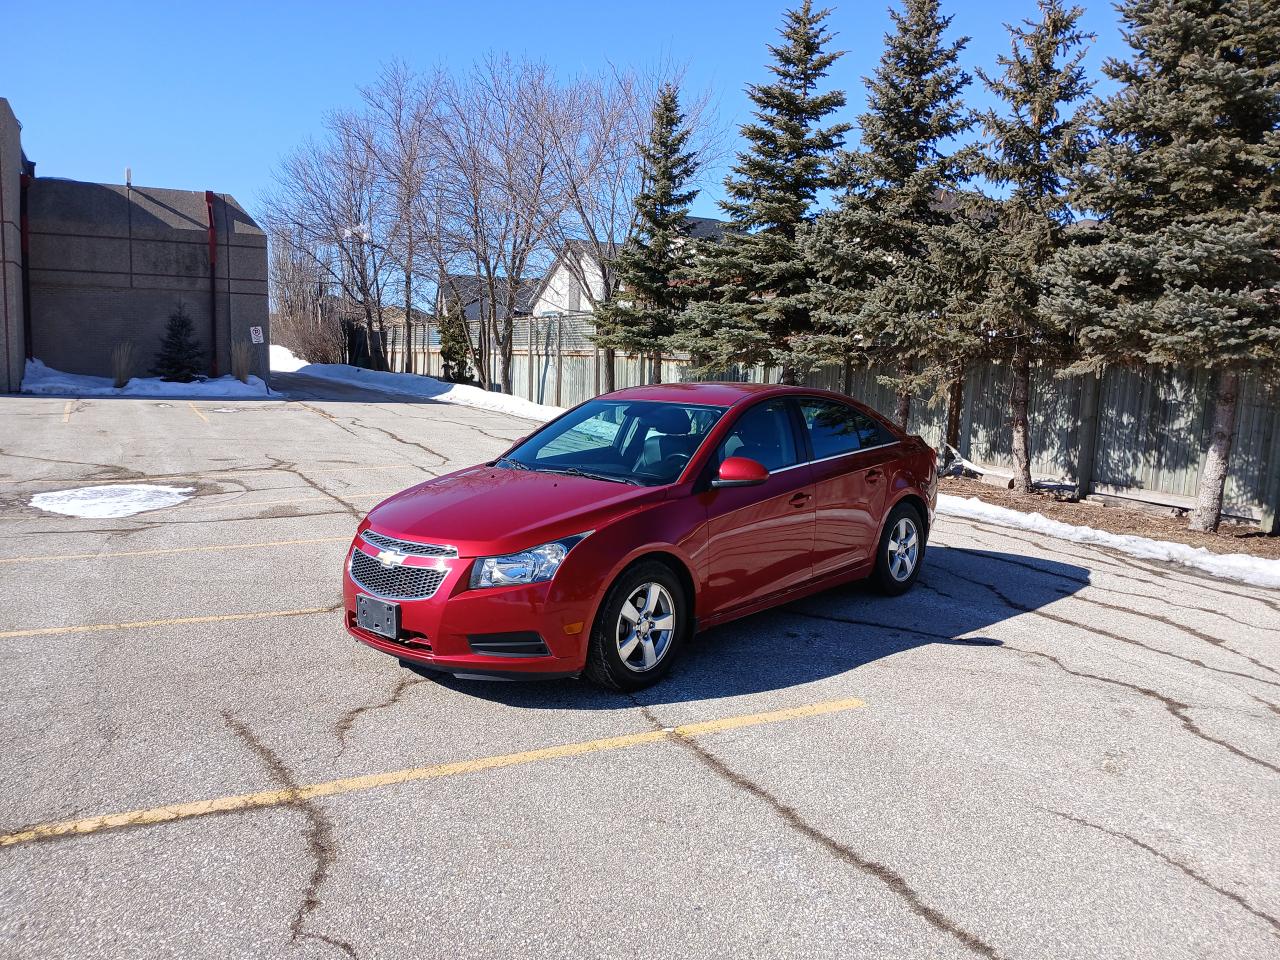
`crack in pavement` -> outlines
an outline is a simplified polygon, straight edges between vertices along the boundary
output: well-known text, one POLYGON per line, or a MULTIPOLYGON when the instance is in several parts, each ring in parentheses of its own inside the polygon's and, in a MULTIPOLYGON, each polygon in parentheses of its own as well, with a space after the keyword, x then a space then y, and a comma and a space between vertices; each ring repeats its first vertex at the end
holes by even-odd
POLYGON ((339 756, 346 750, 348 735, 357 720, 371 712, 392 707, 398 704, 403 696, 412 688, 432 681, 427 677, 414 676, 401 678, 387 699, 379 703, 365 705, 349 710, 340 717, 334 727, 334 732, 340 742, 339 756))
POLYGON ((986 637, 963 638, 941 633, 935 633, 893 624, 856 619, 816 613, 785 606, 783 610, 794 615, 824 621, 872 627, 921 637, 933 643, 968 646, 1003 646, 1002 641, 986 637))
POLYGON ((357 439, 364 440, 361 436, 344 423, 334 416, 323 409, 301 401, 296 401, 302 407, 320 416, 328 421, 351 436, 357 439))
POLYGON ((672 732, 673 740, 682 746, 722 780, 765 803, 787 826, 816 843, 840 860, 879 881, 903 901, 913 912, 939 931, 954 938, 977 955, 998 960, 1003 956, 992 946, 954 922, 939 910, 927 904, 901 874, 882 863, 865 857, 812 824, 794 807, 784 802, 758 783, 731 768, 692 737, 684 736, 673 728, 666 725, 633 694, 628 697, 654 729, 672 732))
POLYGON ((447 464, 450 459, 425 445, 418 442, 405 439, 385 428, 370 424, 362 420, 353 418, 352 423, 360 428, 380 432, 396 442, 404 445, 418 448, 429 455, 437 458, 441 465, 447 464))
MULTIPOLYGON (((1155 601, 1168 606, 1216 615, 1242 626, 1264 632, 1280 633, 1277 629, 1238 619, 1221 610, 1180 603, 1161 597, 1104 587, 1094 583, 1090 577, 1073 577, 1056 571, 1048 570, 1033 563, 1021 561, 993 553, 988 549, 977 549, 946 545, 948 550, 968 554, 1037 572, 1047 577, 1057 578, 1101 592, 1155 601)), ((1150 579, 1109 572, 1105 575, 1148 585, 1152 585, 1150 579)))
MULTIPOLYGON (((1254 594, 1238 592, 1227 588, 1228 581, 1175 576, 1177 572, 1142 564, 1125 554, 1113 552, 1108 554, 1117 562, 1106 565, 1132 570, 1139 570, 1171 583, 1190 585, 1214 593, 1255 601, 1280 612, 1280 602, 1254 594)), ((1038 571, 1047 576, 1054 576, 1071 581, 1094 586, 1089 579, 1071 577, 1024 562, 1018 562, 1002 556, 989 556, 989 558, 1038 571)), ((1106 575, 1151 586, 1152 577, 1106 571, 1106 575)), ((1221 611, 1202 607, 1190 606, 1185 608, 1222 615, 1242 625, 1263 629, 1257 625, 1236 620, 1221 611)), ((991 554, 992 550, 976 551, 970 548, 948 547, 962 552, 991 554)), ((1067 555, 1084 562, 1090 562, 1089 558, 1067 553, 1067 555)), ((1025 541, 1041 550, 1045 549, 1045 544, 1025 541)), ((943 520, 959 522, 961 518, 943 516, 943 520)), ((981 526, 972 521, 964 521, 968 526, 981 526)), ((1047 535, 1048 540, 1058 540, 1047 535)), ((1058 541, 1069 544, 1074 541, 1058 541)), ((1004 536, 1003 528, 999 535, 1004 536)))
POLYGON ((307 486, 333 500, 346 509, 355 519, 360 520, 364 518, 364 512, 334 493, 325 489, 313 480, 302 473, 295 462, 288 462, 270 455, 266 455, 275 465, 275 469, 291 474, 304 482, 307 486))
MULTIPOLYGON (((1081 623, 1013 600, 993 584, 974 579, 949 568, 948 574, 958 579, 989 590, 1004 604, 1011 609, 1038 616, 1059 624, 1072 627, 1138 647, 1152 653, 1172 658, 1201 668, 1214 673, 1239 677, 1270 686, 1280 687, 1280 682, 1257 677, 1243 672, 1212 666, 1201 660, 1151 646, 1140 641, 1100 627, 1081 623)), ((1229 652, 1242 656, 1246 656, 1226 647, 1229 652)))
POLYGON ((1130 682, 1072 669, 1068 667, 1058 658, 1050 654, 1004 644, 1006 649, 1047 660, 1069 675, 1079 678, 1088 679, 1129 690, 1157 702, 1181 723, 1188 732, 1206 741, 1221 747, 1234 755, 1280 775, 1280 766, 1248 753, 1228 742, 1212 736, 1199 727, 1188 715, 1191 706, 1159 692, 1130 682))
POLYGON ((1232 901, 1253 916, 1269 924, 1273 930, 1273 935, 1280 936, 1280 920, 1251 905, 1245 898, 1216 884, 1192 868, 1131 835, 1124 832, 1099 825, 1079 817, 1060 811, 1049 808, 1041 808, 1046 812, 1063 819, 1130 843, 1158 858, 1207 888, 1232 901))
POLYGON ((326 880, 335 859, 333 840, 333 823, 324 811, 312 800, 303 799, 299 793, 299 786, 292 772, 274 751, 260 740, 252 730, 225 709, 221 714, 228 726, 262 762, 272 777, 290 796, 283 805, 299 810, 307 819, 306 841, 315 865, 303 892, 302 900, 290 923, 290 941, 295 944, 302 939, 316 940, 328 944, 354 960, 358 957, 355 948, 348 942, 320 933, 309 931, 304 928, 306 919, 323 904, 318 892, 326 880))

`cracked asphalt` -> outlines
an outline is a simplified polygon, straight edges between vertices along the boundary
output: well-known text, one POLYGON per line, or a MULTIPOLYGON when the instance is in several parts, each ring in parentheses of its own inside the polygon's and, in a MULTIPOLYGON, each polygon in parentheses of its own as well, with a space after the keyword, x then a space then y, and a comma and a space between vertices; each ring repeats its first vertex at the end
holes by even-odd
POLYGON ((0 396, 0 957, 739 957, 1280 958, 1280 594, 999 526, 939 517, 918 589, 890 600, 856 587, 832 591, 701 635, 665 684, 628 698, 575 682, 507 684, 422 677, 346 637, 337 614, 340 563, 357 517, 395 489, 495 455, 532 424, 476 409, 400 399, 291 374, 277 377, 281 400, 201 402, 0 396), (31 508, 33 493, 111 482, 154 482, 195 488, 188 502, 123 520, 79 520, 31 508), (858 709, 792 710, 857 698, 858 709), (82 831, 47 837, 40 826, 65 822, 82 831))

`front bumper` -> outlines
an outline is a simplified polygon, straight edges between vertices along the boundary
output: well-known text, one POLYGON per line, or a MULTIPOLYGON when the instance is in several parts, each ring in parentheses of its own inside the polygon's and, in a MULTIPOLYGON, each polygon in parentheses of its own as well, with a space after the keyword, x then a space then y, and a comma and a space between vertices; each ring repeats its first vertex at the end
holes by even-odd
MULTIPOLYGON (((344 624, 353 638, 381 652, 427 668, 448 673, 531 678, 574 676, 585 666, 586 643, 594 610, 589 599, 565 597, 551 582, 474 590, 469 587, 471 558, 440 560, 413 557, 408 564, 433 566, 447 573, 432 597, 420 600, 385 599, 355 583, 350 573, 350 552, 343 570, 344 624), (394 641, 371 633, 356 626, 356 596, 362 593, 400 605, 400 636, 394 641), (545 646, 545 653, 537 652, 537 637, 545 646), (507 653, 480 652, 476 650, 507 649, 507 653)), ((376 549, 358 540, 352 548, 376 556, 376 549)))

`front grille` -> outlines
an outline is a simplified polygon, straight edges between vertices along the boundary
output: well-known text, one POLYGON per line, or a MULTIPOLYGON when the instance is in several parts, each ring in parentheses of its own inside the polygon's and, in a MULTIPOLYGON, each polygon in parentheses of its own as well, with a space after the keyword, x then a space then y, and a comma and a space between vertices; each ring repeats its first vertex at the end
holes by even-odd
POLYGON ((351 576, 356 583, 370 592, 389 599, 417 600, 431 597, 445 578, 447 571, 431 568, 399 565, 385 566, 375 558, 357 549, 353 552, 351 560, 351 576))
POLYGON ((361 535, 367 542, 382 549, 389 549, 407 555, 437 558, 455 558, 459 555, 457 548, 453 546, 433 544, 402 540, 389 537, 367 529, 361 535))

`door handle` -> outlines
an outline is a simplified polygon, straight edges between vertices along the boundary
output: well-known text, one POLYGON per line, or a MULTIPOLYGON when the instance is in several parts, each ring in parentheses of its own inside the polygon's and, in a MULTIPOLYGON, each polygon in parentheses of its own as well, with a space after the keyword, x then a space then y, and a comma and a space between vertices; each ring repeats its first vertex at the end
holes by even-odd
POLYGON ((792 506, 799 507, 804 505, 812 497, 809 493, 798 492, 790 498, 789 502, 792 506))
POLYGON ((882 479, 884 475, 883 471, 877 467, 867 471, 865 477, 868 482, 875 483, 882 479))

